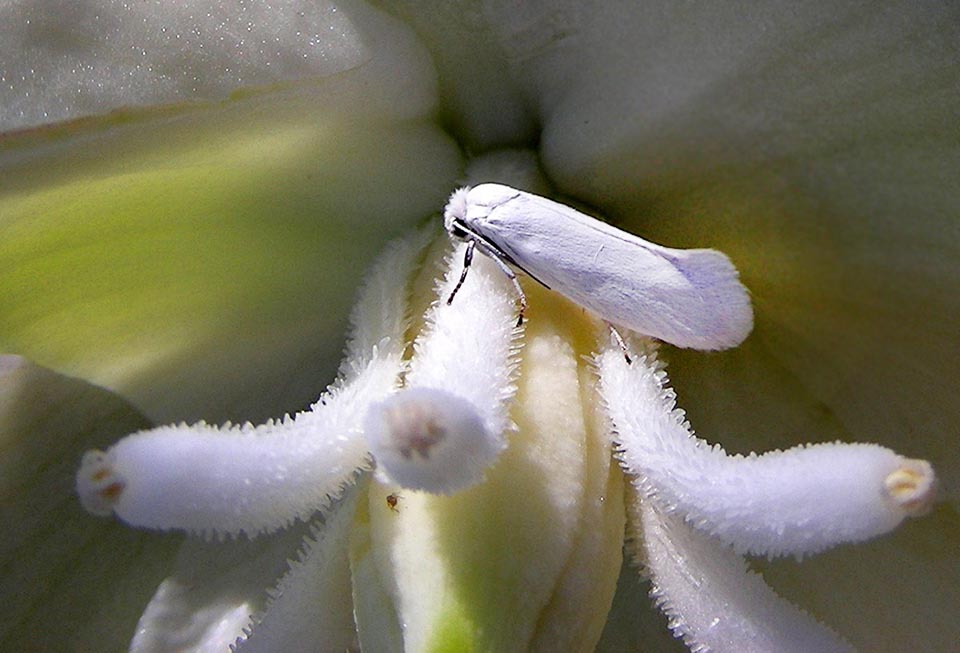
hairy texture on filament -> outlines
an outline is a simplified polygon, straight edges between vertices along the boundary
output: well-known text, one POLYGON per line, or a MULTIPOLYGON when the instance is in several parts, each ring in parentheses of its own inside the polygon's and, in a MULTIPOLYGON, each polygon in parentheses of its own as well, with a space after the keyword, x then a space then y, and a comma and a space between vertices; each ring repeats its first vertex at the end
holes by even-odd
POLYGON ((450 305, 445 302, 459 278, 465 245, 459 245, 448 261, 448 273, 437 289, 438 296, 427 316, 427 328, 414 344, 416 354, 407 377, 407 387, 428 387, 446 390, 465 399, 475 406, 490 433, 500 433, 512 426, 508 416, 508 405, 516 391, 516 380, 523 327, 517 327, 517 306, 513 287, 502 271, 484 256, 476 256, 464 284, 450 305))
POLYGON ((694 529, 677 516, 666 514, 647 499, 638 499, 630 507, 634 523, 640 525, 634 552, 652 582, 651 595, 669 620, 669 627, 694 653, 746 651, 757 653, 835 653, 853 651, 851 647, 831 630, 776 594, 759 575, 748 570, 744 560, 727 545, 694 529))
POLYGON ((522 327, 516 327, 516 307, 513 289, 505 277, 486 257, 479 257, 452 304, 446 301, 460 276, 463 245, 447 261, 447 273, 437 289, 437 296, 426 317, 426 328, 414 343, 414 355, 403 391, 375 405, 368 415, 364 429, 377 462, 379 479, 412 489, 449 494, 481 481, 485 471, 506 447, 506 432, 511 426, 507 408, 516 391, 515 380, 522 327))
POLYGON ((273 531, 328 505, 370 460, 360 426, 370 404, 393 391, 403 366, 408 297, 407 281, 427 240, 426 232, 392 243, 373 267, 352 316, 352 336, 348 339, 347 356, 339 377, 309 410, 255 427, 251 425, 215 427, 205 424, 165 426, 126 437, 103 454, 89 451, 77 475, 77 490, 84 505, 100 515, 111 511, 132 525, 163 529, 180 529, 205 536, 244 533, 251 535, 273 531))
POLYGON ((350 595, 350 578, 348 558, 348 546, 353 517, 360 492, 355 488, 348 490, 343 501, 328 514, 322 527, 316 527, 306 539, 297 559, 289 563, 289 570, 270 593, 271 597, 264 613, 256 618, 245 639, 238 642, 236 648, 237 653, 251 653, 285 651, 346 651, 351 649, 356 636, 351 600, 343 600, 350 595))
POLYGON ((891 450, 872 444, 824 444, 799 446, 783 452, 729 456, 721 448, 694 437, 682 410, 676 409, 675 393, 666 386, 667 376, 651 351, 638 357, 632 366, 625 361, 622 350, 610 348, 599 356, 597 364, 601 382, 601 394, 607 403, 620 447, 619 456, 625 470, 634 476, 639 489, 669 512, 676 512, 693 525, 733 545, 738 551, 773 556, 811 554, 841 543, 865 540, 893 529, 908 515, 919 513, 915 504, 928 505, 933 496, 934 478, 929 463, 905 459, 891 450), (899 497, 893 489, 900 486, 889 480, 907 476, 908 485, 899 497))

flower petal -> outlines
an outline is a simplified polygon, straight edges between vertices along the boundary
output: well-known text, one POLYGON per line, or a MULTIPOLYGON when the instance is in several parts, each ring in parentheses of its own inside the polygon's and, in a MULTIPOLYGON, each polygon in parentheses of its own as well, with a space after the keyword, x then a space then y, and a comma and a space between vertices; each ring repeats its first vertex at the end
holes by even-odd
POLYGON ((124 433, 148 425, 147 420, 125 401, 96 386, 51 372, 16 356, 0 356, 0 516, 0 596, 6 611, 0 626, 0 649, 12 651, 62 650, 67 641, 78 650, 124 651, 144 604, 172 561, 182 538, 135 532, 114 523, 93 520, 82 511, 71 489, 71 472, 83 447, 101 446, 124 433))
POLYGON ((274 87, 297 80, 323 78, 348 71, 390 52, 383 60, 405 61, 403 84, 409 84, 416 75, 409 59, 418 49, 409 31, 362 2, 307 2, 300 0, 277 5, 212 3, 204 0, 187 0, 171 5, 94 0, 86 3, 56 2, 49 3, 11 2, 0 8, 0 60, 5 61, 4 83, 0 89, 0 105, 6 109, 0 117, 0 131, 47 123, 129 107, 226 98, 238 88, 274 87))
POLYGON ((461 152, 432 121, 436 100, 436 82, 431 63, 408 28, 373 10, 374 22, 363 23, 364 43, 372 49, 367 65, 316 82, 215 103, 130 112, 4 137, 0 142, 0 346, 122 393, 158 423, 179 420, 260 420, 302 408, 315 398, 317 378, 331 378, 338 362, 346 320, 357 280, 389 237, 440 208, 461 167, 461 152))
MULTIPOLYGON (((536 116, 522 94, 522 89, 506 72, 508 57, 504 56, 504 48, 513 45, 523 47, 527 42, 523 34, 511 41, 514 32, 503 38, 497 33, 499 18, 496 3, 475 2, 426 4, 408 0, 394 0, 384 6, 413 26, 432 52, 440 75, 441 93, 446 115, 459 139, 479 152, 495 146, 528 142, 536 139, 536 116)), ((554 16, 554 3, 547 3, 545 10, 540 3, 519 6, 510 2, 504 11, 510 15, 502 23, 510 28, 516 25, 520 32, 528 23, 524 14, 529 6, 534 14, 545 11, 554 16)), ((567 28, 564 15, 559 15, 553 27, 560 33, 567 28)), ((516 179, 504 180, 517 184, 516 179)))
POLYGON ((960 164, 960 52, 960 23, 952 6, 897 0, 878 10, 856 2, 805 5, 767 4, 745 14, 735 5, 643 3, 623 12, 580 12, 575 35, 525 67, 540 98, 547 99, 542 154, 545 168, 563 191, 602 207, 609 216, 643 237, 675 246, 707 245, 728 252, 753 294, 757 317, 756 346, 718 358, 670 353, 677 388, 688 397, 691 420, 741 450, 757 447, 722 437, 748 426, 771 435, 784 424, 776 405, 789 412, 810 411, 803 420, 832 422, 837 430, 824 438, 871 441, 935 462, 951 497, 960 489, 960 450, 953 445, 960 407, 951 389, 960 384, 960 349, 955 344, 960 315, 960 232, 956 227, 960 188, 949 176, 960 164), (757 412, 731 411, 721 393, 739 393, 759 403, 757 412), (717 378, 717 360, 749 385, 740 392, 717 378), (770 397, 770 386, 783 379, 790 391, 770 397))

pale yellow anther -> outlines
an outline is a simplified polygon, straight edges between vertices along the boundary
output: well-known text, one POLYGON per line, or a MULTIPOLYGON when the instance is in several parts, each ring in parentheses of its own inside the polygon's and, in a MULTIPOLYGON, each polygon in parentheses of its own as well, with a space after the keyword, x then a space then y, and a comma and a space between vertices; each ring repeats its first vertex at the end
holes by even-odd
POLYGON ((914 459, 904 459, 902 466, 892 472, 885 478, 884 485, 889 496, 910 516, 919 516, 929 512, 936 497, 936 476, 930 463, 924 460, 914 459))
POLYGON ((76 491, 84 508, 92 514, 99 516, 110 516, 119 500, 126 486, 125 480, 118 476, 113 466, 113 461, 106 453, 96 450, 90 450, 83 455, 81 467, 76 476, 76 491))

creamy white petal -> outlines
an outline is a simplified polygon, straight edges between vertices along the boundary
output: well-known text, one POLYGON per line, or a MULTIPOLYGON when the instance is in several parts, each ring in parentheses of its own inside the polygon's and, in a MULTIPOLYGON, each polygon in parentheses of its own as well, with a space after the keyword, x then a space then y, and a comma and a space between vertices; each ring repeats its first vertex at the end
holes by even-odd
POLYGON ((602 395, 608 406, 620 446, 620 458, 642 492, 692 524, 745 552, 773 555, 814 553, 837 544, 865 540, 893 529, 907 516, 921 514, 930 507, 935 495, 935 477, 928 462, 905 459, 887 448, 869 444, 819 444, 749 456, 728 456, 719 445, 711 446, 693 435, 682 411, 676 408, 675 393, 666 387, 666 374, 650 349, 629 365, 618 348, 610 348, 598 358, 602 395))
POLYGON ((130 646, 130 653, 224 653, 245 631, 251 622, 251 615, 263 612, 268 600, 267 591, 288 568, 288 561, 295 556, 312 525, 299 523, 272 536, 254 539, 238 538, 222 542, 205 541, 199 538, 187 538, 177 555, 173 570, 158 586, 138 622, 130 646))
POLYGON ((811 653, 848 652, 854 650, 836 634, 773 592, 759 575, 748 570, 744 561, 731 548, 684 523, 678 516, 666 514, 648 500, 641 499, 632 506, 633 517, 640 526, 636 546, 646 572, 653 583, 651 594, 668 618, 670 629, 697 653, 811 653))
MULTIPOLYGON (((603 208, 618 224, 647 238, 677 246, 708 245, 729 253, 752 292, 757 315, 756 347, 713 359, 670 352, 677 388, 689 388, 689 407, 695 424, 743 452, 755 446, 728 438, 743 424, 764 423, 764 433, 780 426, 776 406, 787 404, 810 420, 832 421, 842 431, 822 438, 874 442, 936 463, 945 493, 957 498, 960 485, 960 449, 954 445, 960 409, 953 390, 960 384, 960 347, 956 347, 960 310, 960 232, 956 229, 960 187, 951 181, 960 165, 960 24, 953 3, 892 0, 879 7, 854 0, 826 3, 771 2, 743 11, 744 3, 678 3, 653 0, 620 12, 591 11, 582 3, 567 37, 516 70, 529 76, 544 104, 543 165, 561 190, 603 208), (770 412, 755 415, 722 406, 731 384, 704 380, 721 359, 770 412), (766 395, 783 378, 793 388, 783 400, 766 395)), ((567 2, 541 8, 530 28, 549 33, 555 13, 574 11, 567 2)))
POLYGON ((7 2, 0 9, 0 60, 5 61, 5 82, 0 88, 0 104, 6 109, 0 119, 0 129, 20 128, 131 107, 226 98, 238 88, 281 87, 297 80, 312 82, 304 93, 316 103, 327 103, 335 93, 317 92, 317 80, 342 78, 360 67, 367 78, 366 103, 354 103, 354 112, 386 109, 399 115, 414 108, 421 113, 435 101, 435 82, 431 64, 409 28, 365 3, 349 0, 310 2, 299 0, 279 4, 208 2, 204 0, 185 0, 173 4, 132 3, 115 0, 91 0, 87 2, 7 2), (392 89, 393 103, 380 103, 368 87, 372 81, 379 90, 392 89))
POLYGON ((550 184, 540 167, 537 153, 529 149, 496 149, 471 158, 467 162, 463 177, 465 184, 471 186, 490 182, 507 184, 529 192, 547 196, 554 194, 550 184))
POLYGON ((401 369, 407 322, 407 282, 427 237, 425 232, 391 245, 371 271, 353 317, 355 326, 340 379, 306 412, 256 427, 166 426, 128 436, 105 452, 88 452, 77 475, 77 490, 85 506, 97 515, 112 512, 132 525, 164 529, 176 528, 202 534, 256 534, 285 526, 295 519, 304 519, 327 504, 368 464, 367 449, 359 427, 370 404, 394 390, 401 369))

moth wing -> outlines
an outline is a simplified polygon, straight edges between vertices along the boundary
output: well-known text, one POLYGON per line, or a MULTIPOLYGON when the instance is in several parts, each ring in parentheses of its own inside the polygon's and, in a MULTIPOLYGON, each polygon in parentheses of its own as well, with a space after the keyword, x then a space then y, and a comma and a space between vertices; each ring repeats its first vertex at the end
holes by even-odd
POLYGON ((675 249, 659 246, 622 231, 562 204, 520 191, 513 191, 513 196, 492 207, 471 226, 495 244, 520 267, 527 270, 548 286, 610 322, 681 347, 712 350, 732 347, 741 343, 752 329, 753 315, 748 292, 739 280, 737 270, 725 254, 711 249, 675 249))

